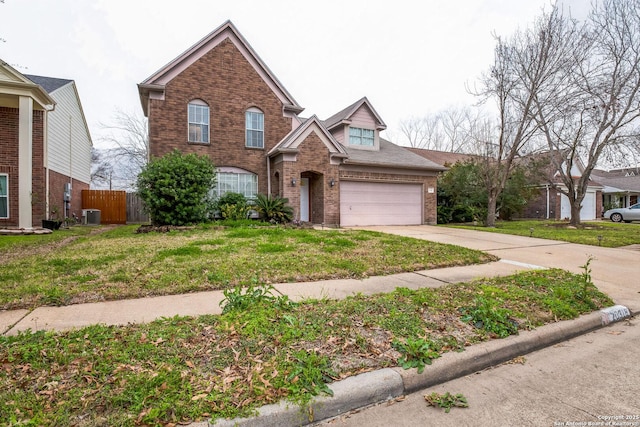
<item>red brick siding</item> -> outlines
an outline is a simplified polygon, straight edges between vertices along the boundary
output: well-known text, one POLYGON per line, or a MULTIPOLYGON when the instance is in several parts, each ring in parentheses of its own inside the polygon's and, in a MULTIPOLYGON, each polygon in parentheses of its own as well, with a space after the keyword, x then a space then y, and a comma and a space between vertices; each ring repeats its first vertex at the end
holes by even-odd
MULTIPOLYGON (((18 219, 19 205, 18 196, 19 166, 18 161, 19 145, 19 109, 13 108, 0 107, 0 173, 6 173, 9 177, 9 219, 0 219, 0 227, 13 227, 18 226, 18 219)), ((33 149, 32 212, 33 226, 38 226, 44 217, 45 185, 43 161, 43 124, 44 112, 36 110, 33 114, 32 136, 33 140, 33 149)))
POLYGON ((296 162, 284 162, 274 165, 273 176, 277 171, 281 179, 276 186, 272 182, 272 189, 276 187, 281 189, 282 196, 288 198, 290 206, 294 208, 294 218, 300 219, 300 186, 301 178, 309 178, 310 196, 310 222, 319 224, 335 225, 339 223, 339 186, 330 187, 331 178, 338 182, 339 169, 338 165, 330 165, 329 150, 315 133, 311 133, 298 147, 299 151, 296 158, 296 162), (291 180, 296 179, 296 185, 292 187, 291 180))
MULTIPOLYGON (((69 177, 54 171, 49 171, 49 204, 50 212, 53 211, 54 207, 57 208, 59 219, 63 219, 64 213, 64 192, 65 186, 69 181, 69 177)), ((82 190, 89 190, 89 184, 76 180, 72 180, 72 188, 71 201, 67 217, 72 217, 74 212, 79 219, 82 215, 82 190)))
POLYGON ((291 118, 283 118, 283 104, 242 55, 230 40, 226 39, 169 82, 165 89, 165 100, 150 100, 149 108, 150 152, 152 156, 159 157, 175 149, 182 151, 208 155, 217 166, 239 167, 258 175, 258 192, 267 193, 266 153, 280 141, 291 129, 291 118), (187 105, 193 99, 199 99, 207 103, 210 109, 210 144, 188 144, 188 126, 187 105), (245 148, 245 111, 252 107, 259 108, 264 114, 264 128, 265 149, 245 148))

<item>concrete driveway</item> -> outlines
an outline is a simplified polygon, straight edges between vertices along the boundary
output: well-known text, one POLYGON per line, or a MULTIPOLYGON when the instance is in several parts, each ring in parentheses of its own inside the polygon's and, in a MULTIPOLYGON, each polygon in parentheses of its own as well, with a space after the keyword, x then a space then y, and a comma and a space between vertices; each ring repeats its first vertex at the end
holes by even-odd
POLYGON ((577 274, 584 273, 584 265, 590 257, 594 259, 590 264, 592 280, 599 289, 607 294, 618 304, 624 305, 633 310, 640 308, 640 252, 636 250, 582 245, 557 241, 489 232, 423 225, 424 226, 379 226, 362 228, 364 229, 405 236, 442 243, 446 243, 484 251, 500 257, 503 262, 511 262, 524 265, 563 269, 577 274))

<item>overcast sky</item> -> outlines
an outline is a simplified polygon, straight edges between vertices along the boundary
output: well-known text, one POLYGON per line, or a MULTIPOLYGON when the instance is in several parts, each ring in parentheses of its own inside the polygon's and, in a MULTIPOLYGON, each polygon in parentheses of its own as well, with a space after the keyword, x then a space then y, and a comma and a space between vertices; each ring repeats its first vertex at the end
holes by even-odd
MULTIPOLYGON (((229 18, 301 106, 305 107, 304 116, 315 114, 324 119, 366 95, 388 126, 388 136, 399 136, 399 120, 413 116, 423 116, 451 106, 469 105, 475 101, 465 90, 465 84, 472 84, 491 64, 495 43, 492 34, 507 36, 519 27, 526 27, 545 7, 549 9, 551 0, 417 0, 413 1, 343 0, 304 1, 298 0, 235 0, 231 1, 193 0, 4 0, 0 7, 0 58, 24 74, 75 79, 95 146, 102 148, 100 123, 110 123, 116 109, 142 114, 136 84, 141 82, 220 25, 229 18)), ((562 0, 575 11, 586 10, 590 0, 562 0)))

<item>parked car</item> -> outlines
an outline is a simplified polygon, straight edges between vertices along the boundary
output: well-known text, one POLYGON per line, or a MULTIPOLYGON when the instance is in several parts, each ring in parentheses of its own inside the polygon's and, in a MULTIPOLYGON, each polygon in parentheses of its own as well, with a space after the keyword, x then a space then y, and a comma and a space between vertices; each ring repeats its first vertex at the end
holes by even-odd
POLYGON ((618 208, 607 210, 604 214, 604 219, 609 219, 614 222, 623 222, 640 221, 640 203, 638 203, 626 208, 618 208))

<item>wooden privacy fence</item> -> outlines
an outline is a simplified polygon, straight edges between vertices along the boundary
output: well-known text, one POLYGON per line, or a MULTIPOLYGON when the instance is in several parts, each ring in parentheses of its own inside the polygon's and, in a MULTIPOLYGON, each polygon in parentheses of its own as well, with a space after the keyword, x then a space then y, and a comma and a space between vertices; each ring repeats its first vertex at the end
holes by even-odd
POLYGON ((126 224, 127 220, 127 211, 126 207, 127 203, 125 191, 102 190, 82 190, 82 209, 95 209, 100 210, 100 224, 126 224))
POLYGON ((144 205, 140 196, 136 193, 126 193, 126 217, 127 223, 141 223, 149 221, 149 216, 144 211, 144 205))

